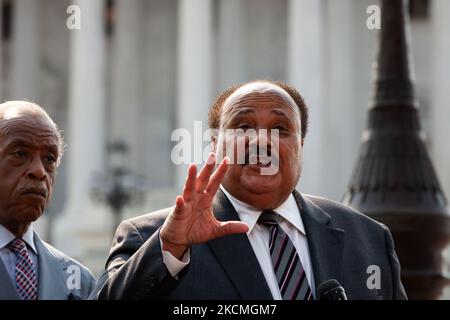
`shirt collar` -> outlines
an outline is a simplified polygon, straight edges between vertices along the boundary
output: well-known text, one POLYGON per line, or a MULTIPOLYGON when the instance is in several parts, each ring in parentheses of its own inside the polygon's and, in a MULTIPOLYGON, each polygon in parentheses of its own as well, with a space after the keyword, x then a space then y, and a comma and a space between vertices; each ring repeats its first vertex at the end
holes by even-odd
MULTIPOLYGON (((245 223, 249 226, 249 230, 246 234, 250 234, 257 222, 262 211, 252 207, 244 202, 234 197, 221 185, 220 187, 230 201, 239 216, 240 220, 245 223)), ((292 192, 287 199, 278 207, 274 209, 277 213, 304 235, 306 235, 303 223, 301 218, 300 211, 294 197, 292 192)))
MULTIPOLYGON (((0 249, 2 249, 7 246, 10 242, 16 238, 11 232, 2 225, 0 223, 0 249)), ((37 252, 34 241, 34 230, 32 225, 30 225, 27 230, 22 237, 22 241, 23 239, 27 244, 34 252, 36 254, 38 253, 37 252)))

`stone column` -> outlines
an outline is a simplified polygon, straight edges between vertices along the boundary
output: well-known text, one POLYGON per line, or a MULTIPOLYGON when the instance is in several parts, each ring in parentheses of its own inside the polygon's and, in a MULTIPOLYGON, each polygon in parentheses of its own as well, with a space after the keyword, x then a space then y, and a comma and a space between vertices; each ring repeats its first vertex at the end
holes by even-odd
POLYGON ((0 0, 0 102, 3 102, 4 98, 4 82, 3 63, 3 55, 4 57, 3 50, 3 0, 0 0))
MULTIPOLYGON (((188 130, 191 134, 191 144, 197 146, 191 148, 191 162, 201 163, 202 158, 198 151, 204 149, 198 145, 202 138, 197 136, 194 142, 194 121, 202 121, 203 124, 201 134, 207 129, 207 114, 212 101, 212 96, 211 92, 212 84, 212 77, 211 73, 212 61, 211 53, 212 49, 211 45, 212 41, 211 33, 212 27, 211 22, 212 0, 179 0, 179 7, 178 34, 179 39, 178 46, 178 115, 177 128, 183 128, 188 130)), ((187 173, 187 165, 179 165, 177 171, 177 185, 180 189, 184 184, 187 173)))
POLYGON ((144 60, 142 52, 143 45, 142 40, 143 35, 142 28, 143 3, 142 0, 121 0, 116 2, 116 22, 114 27, 115 31, 113 42, 111 73, 112 78, 111 103, 111 141, 121 140, 125 142, 129 148, 130 154, 128 158, 130 159, 129 167, 135 171, 138 169, 138 163, 137 154, 141 146, 139 146, 140 118, 140 113, 143 103, 142 99, 144 89, 146 84, 142 82, 142 64, 144 60))
POLYGON ((244 0, 221 0, 219 3, 218 13, 219 17, 218 36, 216 44, 217 52, 217 62, 215 65, 215 70, 217 77, 218 93, 232 85, 246 80, 244 55, 245 53, 244 43, 245 39, 244 32, 245 11, 244 0))
POLYGON ((39 44, 39 11, 40 6, 39 1, 33 0, 17 0, 13 2, 14 10, 12 33, 11 62, 12 64, 10 72, 11 76, 11 82, 10 99, 24 99, 38 102, 39 84, 40 51, 39 44))
MULTIPOLYGON (((353 90, 352 71, 355 67, 352 60, 353 55, 358 53, 353 52, 352 0, 343 0, 339 1, 329 1, 327 9, 327 32, 326 62, 325 67, 327 71, 326 79, 322 92, 325 96, 324 105, 326 109, 324 120, 326 131, 325 137, 327 144, 324 156, 325 160, 323 185, 326 196, 336 200, 340 200, 348 182, 357 153, 360 136, 353 131, 355 116, 352 94, 353 90)), ((364 16, 365 12, 360 13, 364 16)), ((362 24, 361 28, 366 27, 362 24)))
POLYGON ((171 133, 175 126, 175 115, 177 111, 177 94, 178 24, 178 8, 179 2, 175 0, 164 1, 154 0, 145 0, 144 10, 146 14, 143 25, 143 47, 145 55, 141 62, 141 66, 143 74, 143 108, 141 108, 140 131, 141 136, 139 142, 142 147, 139 159, 139 168, 145 168, 144 173, 148 179, 149 187, 153 195, 149 195, 149 205, 148 210, 155 205, 173 205, 174 195, 170 197, 171 201, 160 203, 158 199, 160 193, 169 189, 173 190, 176 178, 175 165, 170 161, 171 151, 171 133), (153 196, 156 191, 158 196, 153 196))
POLYGON ((372 73, 373 63, 376 53, 377 36, 379 31, 376 29, 371 29, 367 28, 367 20, 369 16, 366 11, 370 5, 380 5, 380 0, 352 0, 351 3, 350 21, 351 25, 351 49, 350 47, 351 54, 349 58, 352 65, 349 71, 351 74, 351 102, 350 109, 352 122, 347 125, 352 132, 351 151, 353 158, 349 161, 354 162, 357 153, 361 135, 366 123, 368 104, 369 97, 372 95, 373 79, 372 73))
POLYGON ((310 121, 310 128, 304 143, 304 158, 303 171, 298 186, 300 191, 317 195, 323 193, 324 178, 322 174, 324 169, 324 151, 326 144, 324 135, 325 125, 323 121, 324 117, 324 94, 323 90, 324 82, 324 32, 323 28, 325 3, 321 0, 290 0, 288 4, 289 19, 288 24, 288 51, 287 70, 288 82, 297 88, 309 108, 310 121))
POLYGON ((70 77, 69 82, 69 100, 67 146, 66 158, 68 171, 67 177, 68 185, 66 208, 55 224, 56 238, 56 246, 64 252, 81 260, 89 266, 97 274, 103 269, 111 239, 110 228, 110 215, 104 206, 95 204, 91 197, 91 191, 94 174, 104 170, 105 130, 105 88, 104 69, 105 39, 103 19, 104 15, 104 1, 78 0, 73 3, 81 8, 81 29, 70 31, 71 43, 70 77))
POLYGON ((245 23, 244 34, 244 41, 245 49, 244 53, 245 61, 246 80, 265 79, 286 79, 286 66, 287 30, 285 22, 288 18, 288 0, 258 0, 256 1, 244 1, 244 19, 245 23))
MULTIPOLYGON (((430 128, 431 156, 444 191, 447 196, 450 195, 450 146, 448 142, 448 119, 450 119, 450 93, 449 89, 450 77, 450 36, 448 32, 450 29, 450 2, 445 0, 435 0, 432 2, 431 17, 431 40, 432 44, 429 53, 432 64, 431 103, 431 123, 430 128)), ((450 260, 450 251, 448 248, 445 253, 446 259, 446 268, 448 271, 450 260)), ((450 288, 446 288, 443 293, 442 299, 450 299, 450 288)))
POLYGON ((434 0, 432 3, 431 17, 432 27, 432 48, 428 51, 432 62, 431 107, 431 146, 432 156, 438 176, 441 178, 442 185, 445 194, 450 195, 450 146, 448 142, 449 130, 448 124, 450 117, 450 92, 449 88, 450 80, 450 35, 448 31, 450 30, 450 1, 442 0, 434 0))

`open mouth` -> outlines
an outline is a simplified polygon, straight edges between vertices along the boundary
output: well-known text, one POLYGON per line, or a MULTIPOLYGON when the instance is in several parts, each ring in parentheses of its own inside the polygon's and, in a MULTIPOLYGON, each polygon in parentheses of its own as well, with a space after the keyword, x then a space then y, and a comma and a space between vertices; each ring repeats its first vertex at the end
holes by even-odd
POLYGON ((272 163, 272 159, 270 157, 254 155, 251 155, 246 163, 246 165, 262 168, 266 167, 270 167, 272 163))

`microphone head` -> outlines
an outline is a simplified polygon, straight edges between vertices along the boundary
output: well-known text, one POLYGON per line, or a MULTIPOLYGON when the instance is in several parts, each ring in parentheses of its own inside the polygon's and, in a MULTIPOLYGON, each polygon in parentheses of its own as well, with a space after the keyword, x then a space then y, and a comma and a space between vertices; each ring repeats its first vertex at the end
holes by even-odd
POLYGON ((336 279, 329 279, 320 284, 317 291, 318 291, 319 300, 347 300, 346 294, 344 289, 336 279))

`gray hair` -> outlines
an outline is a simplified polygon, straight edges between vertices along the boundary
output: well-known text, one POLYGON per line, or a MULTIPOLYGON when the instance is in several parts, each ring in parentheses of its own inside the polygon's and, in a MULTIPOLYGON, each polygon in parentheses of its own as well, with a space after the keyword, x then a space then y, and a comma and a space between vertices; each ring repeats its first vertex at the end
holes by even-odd
POLYGON ((35 103, 23 100, 18 100, 16 101, 7 101, 0 104, 0 122, 4 120, 7 115, 7 111, 13 110, 17 110, 17 112, 24 111, 24 110, 36 113, 42 115, 47 118, 49 122, 53 125, 59 143, 57 165, 58 166, 60 165, 66 146, 63 135, 63 131, 59 129, 59 128, 53 120, 49 115, 42 107, 35 103))

